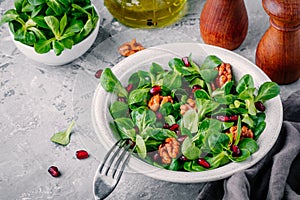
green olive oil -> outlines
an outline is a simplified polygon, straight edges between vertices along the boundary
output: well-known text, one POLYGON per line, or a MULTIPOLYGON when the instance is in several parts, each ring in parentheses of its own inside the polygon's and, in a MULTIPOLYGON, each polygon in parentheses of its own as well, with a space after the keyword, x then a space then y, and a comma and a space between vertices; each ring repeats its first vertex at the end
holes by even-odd
POLYGON ((125 25, 130 27, 141 28, 146 28, 163 27, 171 24, 175 22, 180 19, 180 17, 184 15, 186 8, 186 0, 104 0, 105 5, 111 14, 121 23, 125 25))

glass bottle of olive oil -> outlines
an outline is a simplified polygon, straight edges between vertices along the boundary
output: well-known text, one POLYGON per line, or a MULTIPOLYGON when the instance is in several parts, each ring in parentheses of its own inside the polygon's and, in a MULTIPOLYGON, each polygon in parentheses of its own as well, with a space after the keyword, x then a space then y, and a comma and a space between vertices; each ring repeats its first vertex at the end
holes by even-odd
POLYGON ((112 15, 121 23, 125 25, 130 27, 141 28, 146 28, 163 27, 171 24, 177 21, 180 17, 184 15, 186 8, 186 0, 104 0, 104 4, 112 15))

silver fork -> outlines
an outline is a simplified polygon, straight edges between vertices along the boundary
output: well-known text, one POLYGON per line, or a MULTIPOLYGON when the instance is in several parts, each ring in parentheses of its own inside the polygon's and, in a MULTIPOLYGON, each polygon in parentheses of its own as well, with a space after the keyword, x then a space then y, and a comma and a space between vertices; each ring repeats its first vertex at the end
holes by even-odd
POLYGON ((132 145, 131 141, 122 140, 118 140, 114 145, 107 153, 103 161, 99 166, 94 179, 94 191, 95 199, 104 199, 113 192, 113 191, 119 182, 119 181, 127 163, 128 163, 132 150, 130 147, 132 145))

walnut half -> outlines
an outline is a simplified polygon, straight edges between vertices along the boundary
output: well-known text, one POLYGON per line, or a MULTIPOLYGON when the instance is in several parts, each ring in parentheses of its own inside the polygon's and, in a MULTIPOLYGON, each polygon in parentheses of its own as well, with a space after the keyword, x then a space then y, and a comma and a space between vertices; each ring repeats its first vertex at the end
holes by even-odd
MULTIPOLYGON (((247 138, 253 138, 254 136, 254 135, 251 129, 250 129, 246 126, 242 126, 241 130, 241 134, 240 139, 247 138)), ((237 136, 237 126, 232 126, 227 133, 228 134, 232 133, 233 135, 233 141, 235 141, 237 136)))
POLYGON ((191 109, 197 109, 196 105, 196 101, 190 98, 188 100, 187 98, 187 103, 180 106, 180 114, 182 115, 186 114, 184 113, 191 109))
POLYGON ((173 100, 171 96, 160 96, 160 94, 155 94, 157 95, 152 96, 148 103, 148 107, 153 111, 156 112, 163 104, 168 102, 173 103, 173 100))
POLYGON ((172 158, 176 158, 179 153, 180 147, 180 145, 178 141, 174 138, 166 138, 164 143, 159 146, 158 151, 160 158, 161 156, 162 162, 162 163, 166 164, 170 164, 172 162, 172 158))
POLYGON ((135 53, 144 49, 145 49, 141 44, 136 42, 136 39, 134 39, 130 42, 127 42, 121 45, 118 50, 121 55, 125 57, 127 57, 135 53))
POLYGON ((218 75, 216 79, 216 84, 218 87, 222 87, 225 83, 230 81, 232 80, 232 76, 231 65, 228 63, 222 63, 221 65, 217 67, 218 73, 218 75))

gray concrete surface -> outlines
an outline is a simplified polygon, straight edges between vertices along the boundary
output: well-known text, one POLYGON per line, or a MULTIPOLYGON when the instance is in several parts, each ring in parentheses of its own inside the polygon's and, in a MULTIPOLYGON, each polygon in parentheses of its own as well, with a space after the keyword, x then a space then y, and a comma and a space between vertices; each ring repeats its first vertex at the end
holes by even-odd
MULTIPOLYGON (((142 30, 128 28, 116 22, 103 5, 103 0, 98 0, 93 3, 99 8, 101 16, 101 26, 95 43, 89 51, 81 57, 73 62, 64 66, 48 66, 34 62, 28 59, 16 49, 10 37, 6 26, 0 27, 0 158, 0 199, 7 200, 18 199, 16 200, 47 199, 64 200, 69 199, 88 200, 93 198, 92 184, 94 175, 98 165, 105 153, 102 148, 98 139, 93 130, 90 117, 90 109, 93 93, 99 81, 93 76, 97 70, 112 66, 124 58, 118 54, 117 49, 120 44, 135 38, 146 47, 173 42, 198 42, 203 43, 199 31, 199 17, 205 1, 201 0, 189 0, 189 11, 178 23, 164 29, 142 30), (69 145, 65 147, 59 146, 50 142, 50 138, 54 133, 65 129, 73 118, 77 121, 69 145), (58 166, 62 174, 60 178, 52 178, 46 170, 52 165, 58 166), (85 149, 91 154, 87 160, 77 160, 74 153, 79 149, 85 149)), ((178 184, 152 179, 141 174, 131 173, 125 173, 116 189, 108 199, 129 200, 152 199, 172 199, 176 200, 189 199, 195 199, 205 183, 191 184, 178 184)), ((268 17, 261 6, 261 1, 255 1, 245 0, 249 18, 249 28, 247 36, 243 43, 235 52, 254 62, 256 46, 262 35, 269 25, 268 17)), ((281 96, 284 100, 289 94, 300 86, 299 80, 293 84, 282 86, 281 96)), ((13 7, 13 0, 0 0, 0 17, 9 8, 13 7)))

